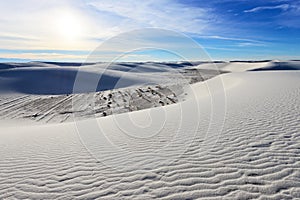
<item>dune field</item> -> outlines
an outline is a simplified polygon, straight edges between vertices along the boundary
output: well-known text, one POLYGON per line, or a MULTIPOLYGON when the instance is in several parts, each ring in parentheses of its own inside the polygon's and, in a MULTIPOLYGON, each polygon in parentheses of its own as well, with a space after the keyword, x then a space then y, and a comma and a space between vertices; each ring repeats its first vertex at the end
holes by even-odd
POLYGON ((72 63, 48 63, 36 62, 19 64, 9 63, 0 65, 0 199, 191 199, 300 199, 300 104, 300 61, 283 62, 279 61, 235 61, 233 62, 151 63, 116 63, 108 67, 103 63, 92 63, 82 66, 72 63))

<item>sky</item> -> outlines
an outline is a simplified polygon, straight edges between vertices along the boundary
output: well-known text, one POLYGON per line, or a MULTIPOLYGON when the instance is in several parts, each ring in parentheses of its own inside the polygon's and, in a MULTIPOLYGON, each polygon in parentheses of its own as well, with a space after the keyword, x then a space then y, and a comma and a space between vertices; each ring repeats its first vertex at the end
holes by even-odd
MULTIPOLYGON (((166 61, 181 60, 180 55, 176 55, 168 50, 181 49, 184 53, 193 55, 188 59, 200 61, 202 57, 198 55, 179 39, 166 34, 157 34, 147 37, 136 39, 131 35, 127 39, 123 37, 126 32, 141 30, 145 32, 151 28, 163 29, 175 32, 198 43, 212 60, 263 60, 276 59, 281 60, 300 59, 300 0, 204 0, 154 0, 142 1, 122 0, 118 1, 106 0, 11 0, 0 2, 0 62, 54 61, 85 62, 90 54, 102 44, 120 36, 123 40, 122 45, 131 45, 142 41, 148 48, 157 44, 163 44, 163 49, 126 52, 120 61, 166 61)), ((100 51, 99 61, 110 61, 120 55, 120 49, 124 49, 116 45, 112 45, 100 51)))

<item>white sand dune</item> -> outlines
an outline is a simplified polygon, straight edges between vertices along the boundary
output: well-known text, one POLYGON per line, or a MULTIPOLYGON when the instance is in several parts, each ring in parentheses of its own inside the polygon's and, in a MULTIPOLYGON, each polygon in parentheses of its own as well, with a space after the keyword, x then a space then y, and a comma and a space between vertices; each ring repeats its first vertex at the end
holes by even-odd
POLYGON ((255 63, 239 62, 232 62, 222 68, 222 70, 233 72, 239 72, 248 71, 253 69, 264 68, 272 65, 272 62, 259 62, 255 63))
POLYGON ((300 71, 261 71, 259 72, 242 72, 221 75, 205 82, 193 84, 187 91, 186 101, 168 106, 143 110, 100 118, 60 124, 31 125, 19 127, 4 125, 0 127, 0 199, 150 199, 194 199, 198 198, 209 199, 293 199, 300 198, 300 118, 299 113, 300 71), (217 100, 221 98, 226 94, 225 110, 219 107, 217 100), (225 89, 217 87, 221 80, 225 89), (152 117, 152 124, 148 125, 150 116, 152 117), (137 124, 130 124, 133 120, 137 124), (158 131, 155 127, 162 127, 158 131), (222 113, 225 117, 223 122, 222 113))
POLYGON ((278 70, 299 70, 300 68, 300 61, 288 61, 282 62, 284 61, 273 60, 275 61, 236 61, 228 62, 208 63, 202 63, 198 65, 190 67, 192 68, 201 69, 208 69, 217 68, 220 70, 225 71, 232 72, 255 71, 278 70))
POLYGON ((81 66, 75 63, 44 63, 35 62, 31 63, 16 64, 14 63, 0 65, 0 120, 17 119, 28 120, 32 120, 44 123, 49 122, 53 123, 71 121, 74 113, 78 116, 85 118, 95 115, 98 117, 155 107, 173 104, 179 101, 184 94, 183 87, 189 83, 193 83, 206 80, 218 75, 222 72, 213 69, 197 70, 188 68, 189 63, 155 63, 151 62, 139 63, 92 63, 81 66), (91 98, 95 101, 89 105, 81 100, 91 98), (89 109, 93 106, 93 112, 89 109))
MULTIPOLYGON (((73 66, 61 66, 53 64, 37 63, 33 63, 32 66, 23 65, 9 68, 8 66, 0 71, 0 92, 5 93, 10 91, 28 94, 42 94, 47 95, 69 94, 74 92, 73 89, 74 83, 79 73, 82 80, 85 79, 79 90, 83 92, 92 92, 112 89, 144 84, 145 83, 160 82, 164 81, 162 73, 154 73, 159 71, 155 68, 139 67, 132 67, 128 69, 128 67, 121 65, 113 65, 110 67, 106 67, 107 64, 100 64, 88 65, 83 67, 73 66), (93 80, 97 80, 101 74, 101 78, 99 84, 96 86, 93 80), (121 77, 121 82, 118 81, 121 77), (145 72, 143 74, 139 71, 145 72)), ((168 69, 164 70, 168 72, 168 69)), ((162 70, 158 72, 164 71, 162 70)))
MULTIPOLYGON (((27 94, 48 95, 58 95, 76 93, 83 93, 108 90, 120 88, 132 87, 138 85, 175 83, 188 82, 186 79, 196 77, 190 69, 187 73, 185 69, 185 64, 167 63, 111 63, 93 63, 82 66, 75 63, 47 63, 33 62, 31 63, 16 63, 0 64, 0 93, 5 93, 10 92, 27 94), (81 79, 80 86, 74 90, 74 84, 77 79, 81 79), (184 78, 182 73, 188 74, 184 78)), ((219 72, 215 72, 214 74, 219 74, 219 72)))
POLYGON ((193 68, 200 69, 209 69, 213 67, 214 66, 221 70, 227 71, 230 72, 239 72, 248 71, 254 69, 258 69, 266 67, 271 66, 273 62, 268 61, 256 62, 241 62, 235 61, 237 62, 228 62, 210 63, 202 63, 196 66, 191 67, 193 68))

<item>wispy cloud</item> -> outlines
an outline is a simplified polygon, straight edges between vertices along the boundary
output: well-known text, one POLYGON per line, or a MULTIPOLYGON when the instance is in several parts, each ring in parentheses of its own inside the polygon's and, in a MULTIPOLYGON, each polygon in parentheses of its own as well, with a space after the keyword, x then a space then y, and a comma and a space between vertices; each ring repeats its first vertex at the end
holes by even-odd
POLYGON ((257 47, 262 46, 260 47, 265 46, 266 46, 266 44, 260 43, 245 42, 241 42, 243 43, 238 43, 237 46, 242 47, 249 47, 254 46, 252 47, 257 47))
POLYGON ((288 4, 280 4, 282 5, 270 6, 266 6, 256 7, 252 9, 243 11, 246 13, 257 12, 265 10, 270 10, 279 9, 285 11, 289 9, 290 7, 290 5, 288 4))
POLYGON ((38 39, 33 38, 20 36, 11 34, 12 35, 8 35, 2 34, 0 32, 0 41, 3 40, 10 40, 25 41, 33 41, 38 39))
POLYGON ((135 1, 125 0, 117 2, 109 0, 95 1, 97 0, 62 0, 58 1, 30 0, 24 1, 18 0, 0 1, 0 36, 1 48, 5 48, 10 49, 14 48, 19 49, 64 49, 68 50, 81 49, 86 50, 95 48, 102 41, 123 32, 135 29, 154 27, 168 29, 181 32, 190 33, 199 33, 206 32, 212 27, 217 20, 218 16, 214 13, 212 9, 185 4, 170 0, 161 0, 135 1), (80 31, 76 40, 69 41, 75 31, 80 31), (35 41, 28 41, 33 37, 35 41), (73 22, 77 25, 72 26, 73 22))
POLYGON ((240 51, 240 49, 234 48, 230 48, 216 47, 206 46, 203 48, 210 50, 214 50, 229 51, 240 51))
POLYGON ((162 28, 174 30, 183 32, 200 33, 207 29, 212 25, 211 23, 217 16, 213 14, 212 10, 207 8, 195 7, 169 0, 159 0, 137 1, 124 0, 117 3, 113 1, 109 0, 104 0, 100 1, 90 0, 87 4, 93 7, 100 12, 107 12, 111 14, 111 23, 117 25, 118 29, 126 29, 152 27, 162 28))
POLYGON ((52 61, 61 60, 84 61, 86 57, 87 56, 79 55, 73 55, 54 53, 20 53, 16 54, 6 53, 0 53, 0 58, 10 59, 23 60, 31 60, 40 61, 47 60, 52 61))
POLYGON ((283 25, 283 26, 295 28, 300 28, 300 19, 299 21, 300 13, 300 2, 299 0, 295 0, 291 2, 290 5, 289 9, 281 15, 280 15, 278 20, 279 24, 283 25))
POLYGON ((243 38, 227 37, 215 35, 207 36, 209 35, 197 35, 196 37, 200 38, 215 39, 222 40, 237 41, 243 41, 257 43, 263 43, 262 41, 250 39, 248 38, 243 38))
MULTIPOLYGON (((2 57, 16 58, 23 59, 27 57, 33 59, 41 58, 56 59, 78 59, 84 55, 79 55, 74 52, 78 50, 88 52, 92 51, 107 39, 127 31, 144 28, 162 28, 184 33, 215 52, 232 51, 243 49, 253 49, 261 47, 269 48, 274 41, 278 42, 279 46, 284 44, 283 40, 289 40, 290 44, 283 51, 289 52, 291 48, 298 49, 297 42, 285 35, 291 33, 290 28, 296 29, 300 27, 299 19, 300 15, 300 0, 286 0, 251 1, 243 0, 212 0, 208 1, 160 0, 135 1, 127 0, 118 1, 106 0, 25 0, 12 0, 6 1, 2 0, 0 4, 0 48, 7 50, 21 50, 17 53, 0 51, 2 57), (273 27, 277 30, 279 26, 283 27, 280 32, 273 34, 273 27), (24 53, 24 49, 31 50, 24 53), (234 12, 226 12, 230 9, 234 12), (250 17, 250 13, 256 13, 250 17), (238 12, 238 16, 233 14, 238 12), (61 52, 62 50, 69 53, 61 52), (262 12, 266 10, 270 12, 262 12)), ((130 49, 141 43, 151 46, 162 46, 159 44, 166 44, 165 49, 172 49, 179 48, 187 52, 189 48, 177 39, 163 37, 149 38, 145 35, 134 37, 134 42, 130 42, 125 38, 122 45, 130 49)), ((101 52, 103 56, 119 54, 120 48, 120 42, 109 45, 101 52)), ((293 35, 299 35, 298 31, 293 35)))

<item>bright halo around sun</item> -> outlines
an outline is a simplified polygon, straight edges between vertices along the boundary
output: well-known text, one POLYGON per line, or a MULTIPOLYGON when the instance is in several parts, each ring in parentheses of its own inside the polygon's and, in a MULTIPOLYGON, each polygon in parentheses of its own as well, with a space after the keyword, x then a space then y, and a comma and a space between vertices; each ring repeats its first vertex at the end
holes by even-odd
POLYGON ((82 36, 82 26, 80 18, 74 14, 70 12, 69 13, 65 13, 61 14, 57 20, 58 30, 59 35, 65 40, 70 41, 74 41, 78 39, 82 36))

